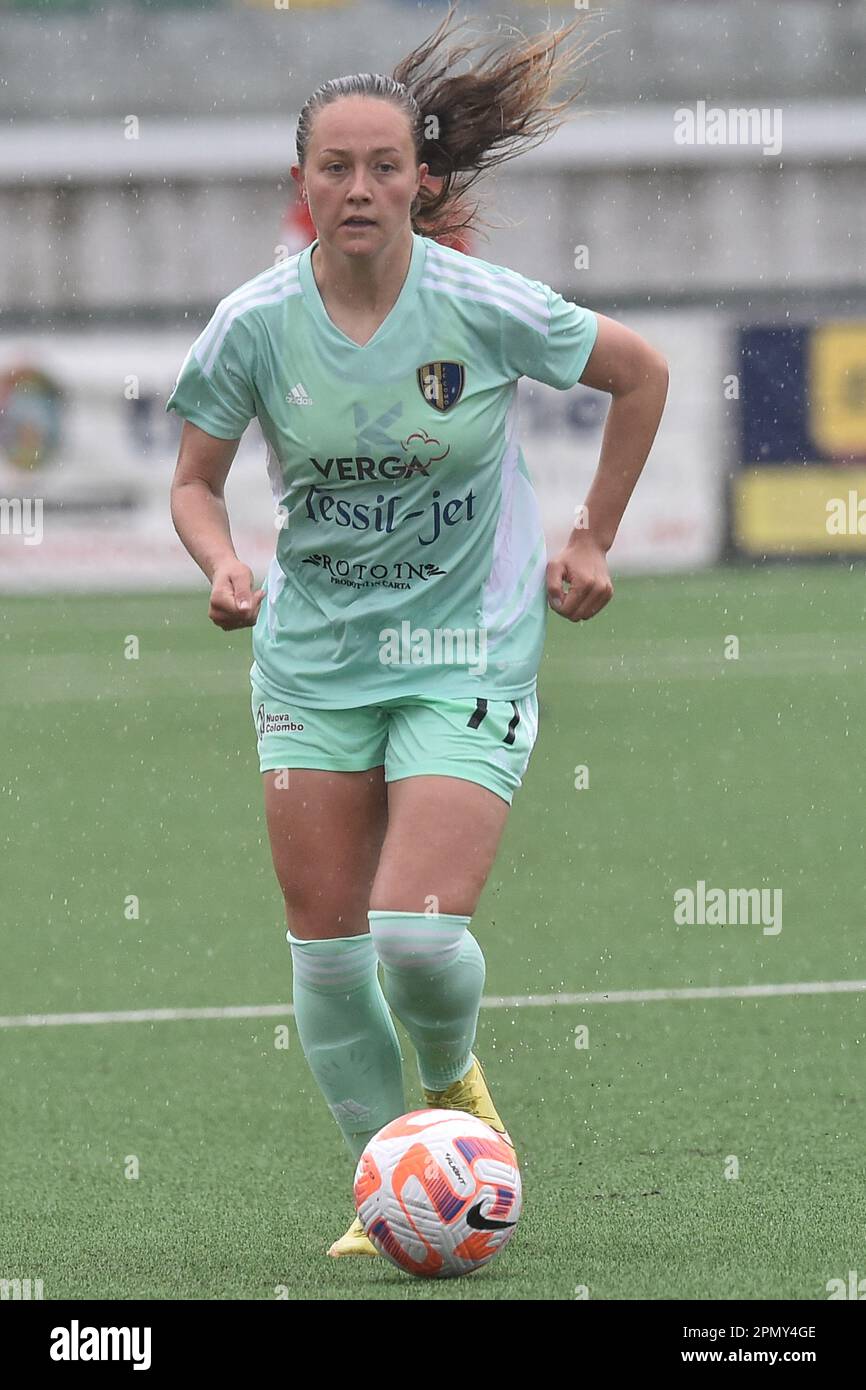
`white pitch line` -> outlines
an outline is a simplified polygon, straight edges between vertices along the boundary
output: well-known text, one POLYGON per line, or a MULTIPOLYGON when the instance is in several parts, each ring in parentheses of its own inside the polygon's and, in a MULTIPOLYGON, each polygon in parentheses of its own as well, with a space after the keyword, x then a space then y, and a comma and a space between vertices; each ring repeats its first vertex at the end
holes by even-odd
POLYGON ((835 981, 686 988, 520 996, 495 996, 481 1002, 488 1007, 552 1006, 561 1005, 619 1003, 636 1003, 681 1000, 766 997, 816 994, 866 992, 866 981, 835 981))
MULTIPOLYGON (((537 995, 486 996, 481 999, 481 1008, 545 1007, 616 1003, 637 1003, 684 1000, 771 997, 866 992, 866 981, 813 982, 707 987, 537 995)), ((288 1004, 150 1009, 127 1011, 38 1014, 18 1016, 0 1016, 0 1028, 39 1027, 91 1024, 281 1017, 294 1017, 294 1008, 288 1004)))
POLYGON ((19 1016, 0 1016, 0 1028, 29 1027, 44 1027, 83 1024, 126 1023, 263 1017, 294 1015, 292 1005, 269 1005, 150 1009, 127 1011, 92 1012, 60 1014, 35 1014, 19 1016))

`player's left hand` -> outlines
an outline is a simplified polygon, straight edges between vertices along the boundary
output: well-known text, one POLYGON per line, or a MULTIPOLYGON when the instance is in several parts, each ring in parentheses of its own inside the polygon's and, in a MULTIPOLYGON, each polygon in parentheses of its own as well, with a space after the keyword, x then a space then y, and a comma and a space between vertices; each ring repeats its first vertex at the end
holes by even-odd
POLYGON ((588 530, 584 535, 561 550, 547 565, 546 575, 548 602, 555 612, 573 622, 592 619, 613 597, 613 587, 609 573, 604 549, 588 530), (563 587, 566 580, 570 588, 563 587))

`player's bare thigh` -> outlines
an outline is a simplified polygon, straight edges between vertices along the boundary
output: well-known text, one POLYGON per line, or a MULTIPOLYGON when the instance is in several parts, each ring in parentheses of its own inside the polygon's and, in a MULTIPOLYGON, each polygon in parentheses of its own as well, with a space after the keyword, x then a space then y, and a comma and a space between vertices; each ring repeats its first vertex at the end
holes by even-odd
POLYGON ((492 867, 510 808, 508 803, 487 788, 464 779, 434 775, 403 778, 388 784, 388 827, 369 901, 371 910, 430 911, 431 898, 438 902, 438 912, 472 916, 492 867))
POLYGON ((291 769, 263 774, 266 816, 275 872, 285 900, 288 924, 293 935, 307 940, 361 934, 369 929, 366 913, 387 825, 388 805, 383 765, 361 772, 340 772, 312 769, 291 769))

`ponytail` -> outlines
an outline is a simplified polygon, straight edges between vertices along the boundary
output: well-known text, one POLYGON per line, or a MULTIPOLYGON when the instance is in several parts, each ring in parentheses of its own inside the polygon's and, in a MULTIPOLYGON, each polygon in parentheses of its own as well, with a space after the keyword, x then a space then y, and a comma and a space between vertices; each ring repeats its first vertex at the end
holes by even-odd
POLYGON ((582 87, 556 102, 549 99, 556 88, 586 62, 586 56, 598 39, 562 53, 564 40, 590 17, 584 14, 565 28, 520 41, 495 44, 472 62, 478 41, 448 47, 458 0, 450 0, 448 14, 431 36, 399 62, 391 77, 366 73, 326 81, 305 103, 298 122, 297 142, 298 160, 303 167, 315 110, 345 95, 365 95, 388 100, 404 111, 410 124, 417 163, 427 163, 434 186, 423 182, 411 210, 412 231, 437 239, 479 228, 479 206, 468 201, 468 191, 491 168, 541 144, 561 123, 582 87), (469 70, 458 74, 454 69, 465 59, 470 59, 469 70))

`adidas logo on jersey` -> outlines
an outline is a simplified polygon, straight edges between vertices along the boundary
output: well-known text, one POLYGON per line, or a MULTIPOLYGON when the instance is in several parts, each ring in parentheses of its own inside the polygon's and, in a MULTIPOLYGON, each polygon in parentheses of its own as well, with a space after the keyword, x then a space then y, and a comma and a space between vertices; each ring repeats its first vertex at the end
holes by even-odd
POLYGON ((307 394, 303 384, 299 382, 294 386, 286 397, 287 402, 291 404, 304 405, 309 405, 313 404, 312 398, 307 394))

